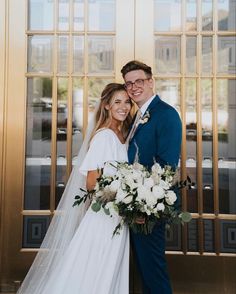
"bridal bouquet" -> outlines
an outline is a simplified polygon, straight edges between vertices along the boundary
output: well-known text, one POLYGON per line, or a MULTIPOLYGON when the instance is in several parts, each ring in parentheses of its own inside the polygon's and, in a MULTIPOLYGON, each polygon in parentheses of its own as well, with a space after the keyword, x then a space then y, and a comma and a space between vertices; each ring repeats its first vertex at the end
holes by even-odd
POLYGON ((88 197, 93 197, 91 209, 96 212, 103 209, 106 214, 111 216, 115 213, 121 216, 121 221, 114 230, 114 234, 118 233, 125 223, 135 232, 140 232, 146 234, 151 233, 154 226, 158 220, 165 220, 166 224, 182 222, 181 223, 187 222, 191 220, 191 215, 187 212, 179 212, 174 204, 178 198, 172 188, 181 188, 191 183, 190 179, 183 182, 177 182, 177 173, 172 170, 170 166, 161 167, 158 163, 155 163, 150 170, 137 162, 132 164, 117 162, 116 164, 112 163, 107 163, 115 168, 116 172, 112 174, 103 173, 97 181, 96 185, 93 191, 87 192, 83 198, 77 195, 74 205, 79 204, 88 197), (144 220, 144 224, 139 224, 135 221, 140 217, 144 220))

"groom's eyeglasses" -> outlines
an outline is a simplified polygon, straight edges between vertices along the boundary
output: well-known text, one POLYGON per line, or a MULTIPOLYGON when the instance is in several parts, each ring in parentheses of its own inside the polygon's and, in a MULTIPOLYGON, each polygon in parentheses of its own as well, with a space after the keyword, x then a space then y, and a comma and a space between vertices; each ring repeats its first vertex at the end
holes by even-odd
POLYGON ((145 80, 149 80, 151 78, 147 78, 145 79, 138 79, 133 82, 129 81, 124 84, 124 85, 127 90, 131 90, 133 87, 134 84, 136 87, 142 87, 144 86, 144 82, 145 80))

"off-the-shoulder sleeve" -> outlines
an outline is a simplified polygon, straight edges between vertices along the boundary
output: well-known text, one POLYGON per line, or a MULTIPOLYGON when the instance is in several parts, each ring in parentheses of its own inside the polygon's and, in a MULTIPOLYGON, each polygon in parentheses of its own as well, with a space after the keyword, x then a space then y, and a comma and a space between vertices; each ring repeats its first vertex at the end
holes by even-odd
POLYGON ((117 147, 114 136, 109 130, 104 130, 99 132, 93 137, 93 138, 90 144, 90 146, 86 155, 82 163, 80 168, 80 172, 86 176, 88 171, 95 170, 104 167, 104 163, 108 161, 111 161, 115 159, 116 149, 117 147))

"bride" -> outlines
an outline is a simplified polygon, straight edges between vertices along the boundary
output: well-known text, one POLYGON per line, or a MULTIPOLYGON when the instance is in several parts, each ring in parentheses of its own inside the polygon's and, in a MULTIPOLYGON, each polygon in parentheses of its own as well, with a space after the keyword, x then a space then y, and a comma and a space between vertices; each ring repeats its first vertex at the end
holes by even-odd
POLYGON ((126 136, 131 119, 130 112, 133 105, 122 84, 112 83, 105 86, 94 121, 89 124, 86 137, 79 153, 77 164, 73 170, 63 195, 55 213, 40 249, 26 277, 17 293, 23 294, 129 294, 129 230, 125 225, 119 235, 112 236, 115 228, 119 221, 119 215, 108 216, 101 210, 96 213, 89 207, 89 202, 73 208, 74 199, 75 195, 81 194, 80 188, 93 189, 99 174, 99 169, 103 167, 105 162, 112 161, 127 161, 127 152, 124 138, 126 136))

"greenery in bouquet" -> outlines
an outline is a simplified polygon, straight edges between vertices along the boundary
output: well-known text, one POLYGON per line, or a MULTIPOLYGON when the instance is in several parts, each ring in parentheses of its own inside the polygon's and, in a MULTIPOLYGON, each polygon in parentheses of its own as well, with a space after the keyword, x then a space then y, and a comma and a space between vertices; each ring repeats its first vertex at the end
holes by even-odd
POLYGON ((77 195, 74 205, 79 204, 84 201, 89 197, 93 197, 91 207, 96 213, 102 209, 106 214, 111 216, 115 214, 120 215, 121 219, 114 231, 114 234, 118 233, 124 224, 128 225, 134 232, 138 232, 146 234, 151 233, 153 228, 158 221, 164 221, 168 225, 172 223, 182 223, 191 221, 191 215, 187 212, 183 212, 179 211, 175 204, 177 200, 176 190, 191 185, 191 181, 188 177, 185 181, 178 181, 178 172, 173 170, 169 165, 162 168, 157 162, 152 167, 150 171, 144 166, 137 162, 133 164, 119 162, 113 163, 108 162, 106 165, 112 165, 114 171, 112 174, 103 172, 99 178, 93 191, 88 192, 82 197, 77 195), (145 222, 142 224, 137 223, 136 220, 141 217, 145 222))

